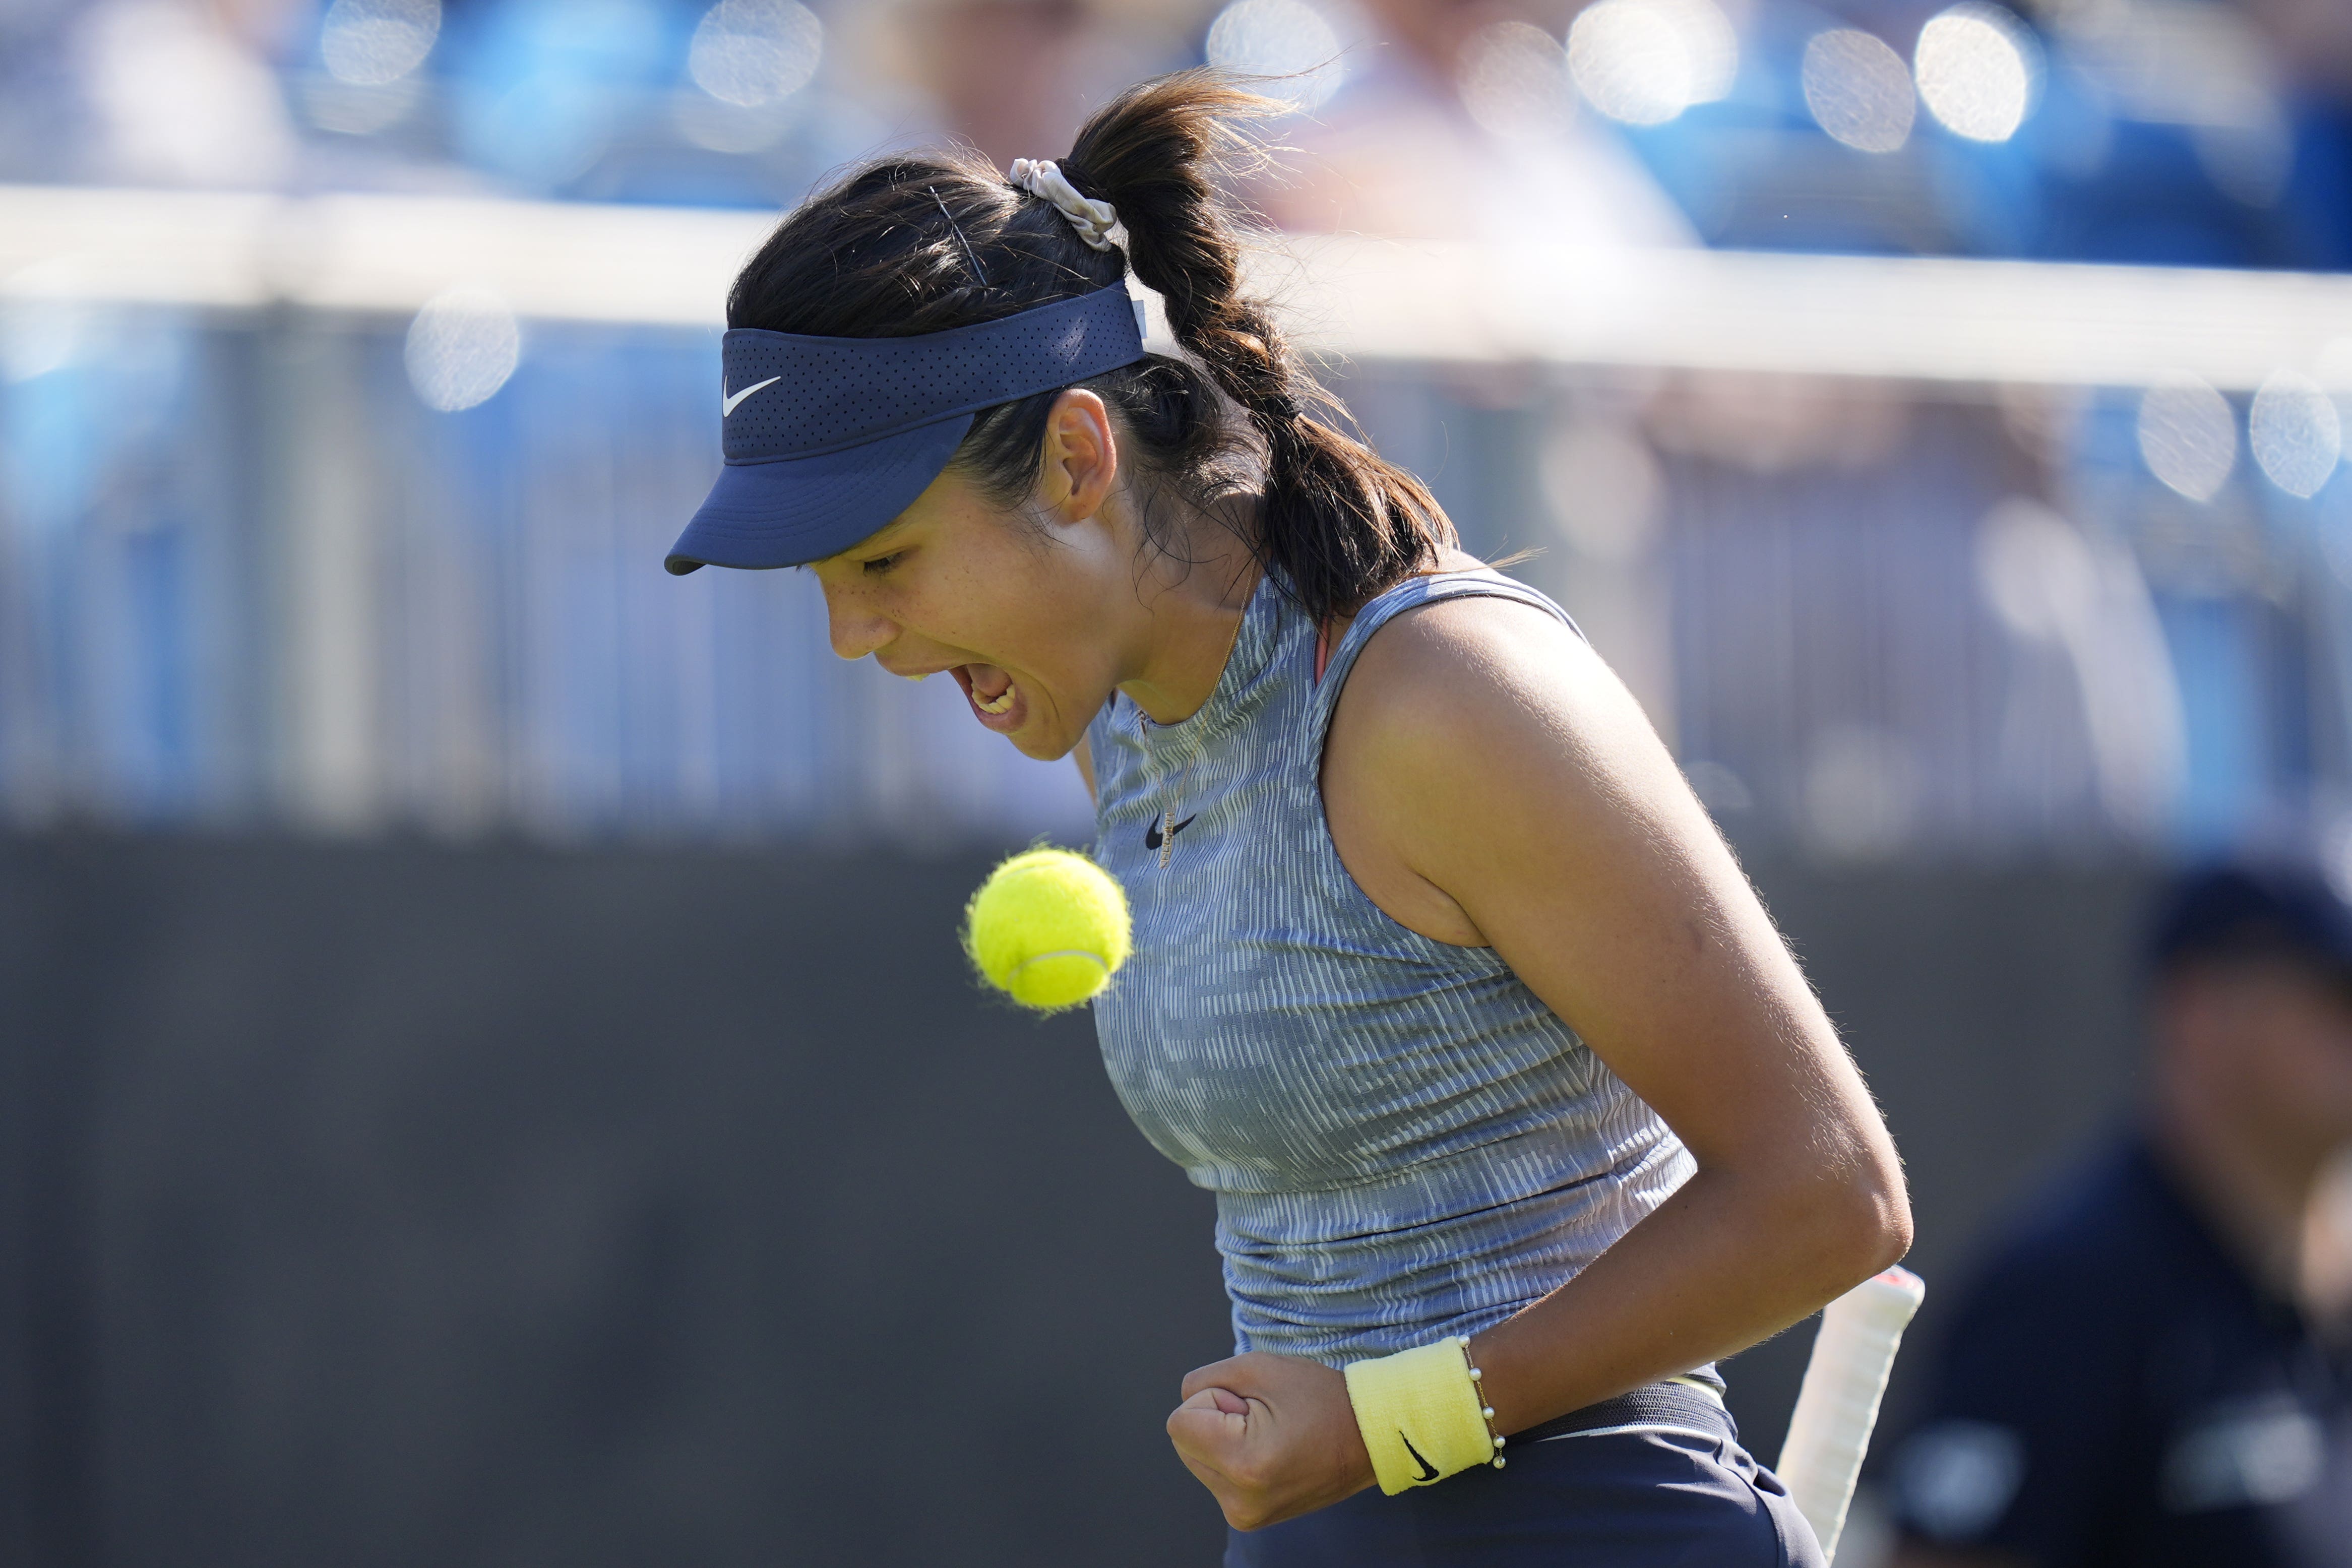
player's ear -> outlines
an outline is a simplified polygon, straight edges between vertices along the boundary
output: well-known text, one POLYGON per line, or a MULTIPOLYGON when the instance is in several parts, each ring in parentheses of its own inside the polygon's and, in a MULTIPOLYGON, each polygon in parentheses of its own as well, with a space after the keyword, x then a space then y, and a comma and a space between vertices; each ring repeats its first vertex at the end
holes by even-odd
POLYGON ((1064 521, 1078 522, 1093 516, 1101 507, 1116 479, 1118 455, 1109 412, 1100 397, 1093 392, 1073 387, 1059 393, 1048 414, 1040 474, 1040 501, 1064 521))

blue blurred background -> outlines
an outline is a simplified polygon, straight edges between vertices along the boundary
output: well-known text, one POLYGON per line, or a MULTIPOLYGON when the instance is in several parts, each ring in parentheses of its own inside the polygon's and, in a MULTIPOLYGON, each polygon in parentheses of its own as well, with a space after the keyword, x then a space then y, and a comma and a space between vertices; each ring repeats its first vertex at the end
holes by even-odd
MULTIPOLYGON (((2332 0, 0 0, 0 994, 18 1148, 0 1241, 30 1284, 0 1318, 0 1518, 29 1563, 775 1560, 1027 1562, 977 1479, 929 1512, 809 1458, 719 1387, 742 1363, 663 1361, 664 1346, 750 1344, 835 1287, 719 1274, 708 1316, 629 1289, 775 1239, 793 1220, 711 1195, 817 1178, 766 1142, 915 1136, 866 1109, 915 1077, 1081 1162, 1005 1173, 1003 1143, 919 1137, 971 1212, 911 1232, 945 1245, 1074 1189, 1104 1248, 1082 1333, 1157 1347, 1100 1417, 1088 1561, 1206 1561, 1205 1506, 1156 1451, 1156 1389, 1219 1345, 1205 1216, 1118 1124, 1077 1030, 1045 1035, 972 1004, 949 939, 956 893, 1003 844, 1092 832, 1075 774, 1024 760, 971 725, 958 693, 833 659, 814 584, 793 573, 662 574, 658 560, 719 464, 712 402, 725 280, 771 222, 830 172, 885 148, 961 136, 998 162, 1061 153, 1087 110, 1140 76, 1205 62, 1279 78, 1281 173, 1245 193, 1323 281, 1296 301, 1328 374, 1384 450, 1427 476, 1467 539, 1568 603, 1641 698, 1806 953, 1911 1151, 1930 1272, 2037 1161, 2106 1113, 2130 1077, 2129 911, 2148 868, 2214 852, 2296 852, 2352 876, 2352 9, 2332 0), (521 1347, 562 1342, 564 1312, 622 1327, 496 1394, 302 1382, 340 1355, 448 1371, 427 1322, 521 1347), (469 1158, 514 1144, 504 1228, 467 1229, 469 1158), (418 1456, 449 1446, 530 1508, 426 1506, 470 1493, 418 1456), (657 1453, 631 1375, 718 1422, 657 1453), (693 1176, 604 1154, 709 1137, 736 1152, 693 1176), (398 1312, 353 1306, 394 1245, 414 1246, 398 1312), (533 1258, 556 1260, 467 1297, 468 1247, 533 1258), (1020 1089, 907 1047, 1016 1052, 1020 1089), (521 1464, 595 1406, 625 1436, 521 1464), (319 1173, 371 1147, 374 1209, 319 1173), (572 1070, 603 1086, 575 1115, 540 1103, 572 1070), (499 1112, 446 1126, 416 1109, 481 1092, 499 1112), (165 1356, 167 1300, 212 1324, 165 1356), (678 1012, 677 974, 730 997, 678 1012), (579 1521, 656 1495, 625 1530, 579 1521), (812 1525, 827 1489, 858 1511, 812 1525)), ((1017 1405, 1042 1283, 1024 1275, 992 1338, 945 1308, 888 1322, 889 1351, 1017 1405)), ((939 1284, 897 1246, 922 1185, 827 1187, 846 1229, 790 1245, 918 1293, 939 1284)), ((845 1308, 821 1378, 755 1356, 766 1398, 875 1385, 921 1397, 845 1308)), ((1741 1414, 1768 1454, 1794 1372, 1767 1346, 1741 1414)), ((885 1401, 857 1429, 890 1464, 924 1413, 885 1401)), ((1067 1249, 1029 1244, 958 1287, 981 1297, 1067 1249)))
MULTIPOLYGON (((824 832, 1003 837, 1085 825, 1073 783, 981 743, 953 704, 830 666, 805 585, 723 573, 681 586, 644 572, 711 471, 716 289, 692 315, 612 286, 589 304, 504 297, 464 271, 530 217, 464 239, 481 200, 644 205, 594 233, 669 232, 684 207, 743 214, 703 247, 716 281, 768 217, 856 155, 953 133, 999 159, 1062 150, 1086 110, 1138 75, 1202 61, 1293 75, 1285 177, 1253 195, 1290 231, 1640 254, 1706 247, 2311 271, 2343 267, 2352 244, 2352 19, 2320 0, 2074 0, 2018 14, 1993 5, 1623 0, 1583 7, 1409 0, 1318 8, 1301 0, 907 0, 830 8, 639 0, 65 5, 0 6, 0 810, 10 820, 687 835, 824 832), (305 299, 318 213, 350 193, 374 197, 371 246, 415 248, 416 299, 305 299), (239 228, 243 282, 210 298, 173 225, 239 228)), ((1357 355, 1332 366, 1378 439, 1428 472, 1476 544, 1540 550, 1529 575, 1586 612, 1738 838, 1869 856, 1917 849, 1965 856, 2099 842, 2191 850, 2331 835, 2347 803, 2341 621, 2351 562, 2338 400, 2352 378, 2342 295, 2263 294, 2252 307, 2304 341, 2252 385, 2217 385, 2189 365, 2152 384, 2100 384, 2095 365, 2032 382, 1809 378, 1800 352, 1765 382, 1676 367, 1357 355)), ((509 264, 542 284, 594 261, 585 239, 509 264)))

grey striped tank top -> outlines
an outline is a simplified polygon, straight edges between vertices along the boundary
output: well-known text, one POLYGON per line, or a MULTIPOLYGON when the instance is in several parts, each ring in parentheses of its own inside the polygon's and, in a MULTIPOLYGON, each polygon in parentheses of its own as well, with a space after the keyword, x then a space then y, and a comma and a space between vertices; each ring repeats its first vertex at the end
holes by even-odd
POLYGON ((1126 887, 1135 916, 1134 955, 1093 1009, 1109 1078, 1143 1134, 1219 1201, 1217 1232, 1237 1346, 1339 1363, 1492 1326, 1573 1276, 1689 1177, 1695 1163, 1678 1139, 1493 952, 1430 940, 1391 919, 1353 883, 1328 836, 1318 782, 1323 741, 1343 684, 1365 643, 1392 616, 1435 600, 1483 595, 1510 599, 1568 620, 1549 598, 1499 573, 1486 570, 1412 578, 1362 609, 1317 678, 1317 627, 1269 577, 1254 593, 1220 683, 1197 715, 1162 727, 1117 694, 1088 728, 1098 790, 1097 857, 1126 887))

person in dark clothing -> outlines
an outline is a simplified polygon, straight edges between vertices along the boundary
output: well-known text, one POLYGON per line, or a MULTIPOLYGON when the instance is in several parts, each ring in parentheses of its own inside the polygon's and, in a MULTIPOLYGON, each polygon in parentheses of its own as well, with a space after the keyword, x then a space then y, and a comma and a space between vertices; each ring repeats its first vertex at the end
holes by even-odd
POLYGON ((1971 1285, 1945 1345, 1928 1416, 1895 1450, 1892 1469, 1905 1568, 2352 1568, 2352 1377, 2340 1260, 2325 1256, 2315 1213, 2352 1142, 2352 911, 2317 878, 2298 871, 2235 868, 2189 875, 2174 887, 2153 933, 2148 1095, 2134 1121, 2028 1205, 1971 1285))

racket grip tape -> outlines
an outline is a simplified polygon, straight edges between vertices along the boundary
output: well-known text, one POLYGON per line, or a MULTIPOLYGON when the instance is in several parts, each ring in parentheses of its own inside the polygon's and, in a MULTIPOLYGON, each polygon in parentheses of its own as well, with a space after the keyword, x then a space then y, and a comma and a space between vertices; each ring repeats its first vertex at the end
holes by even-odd
POLYGON ((1862 1284, 1826 1306, 1776 1470, 1799 1510, 1812 1527, 1827 1560, 1833 1559, 1895 1357, 1905 1331, 1924 1298, 1924 1281, 1906 1270, 1895 1267, 1862 1284))

